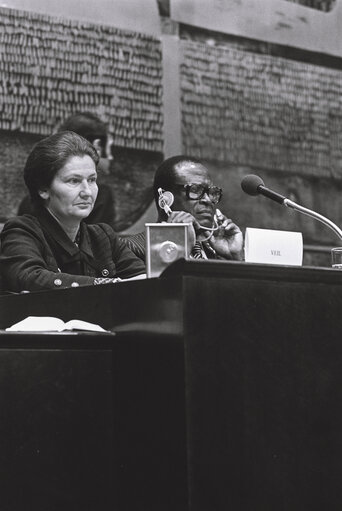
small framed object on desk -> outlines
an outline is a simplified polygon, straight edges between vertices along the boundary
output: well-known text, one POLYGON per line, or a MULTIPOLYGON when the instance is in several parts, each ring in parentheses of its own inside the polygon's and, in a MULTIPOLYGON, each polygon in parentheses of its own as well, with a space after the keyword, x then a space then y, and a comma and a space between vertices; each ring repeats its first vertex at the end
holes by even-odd
POLYGON ((148 278, 158 277, 168 265, 181 258, 188 258, 190 251, 188 236, 188 230, 191 225, 190 223, 145 223, 146 231, 146 269, 148 278))

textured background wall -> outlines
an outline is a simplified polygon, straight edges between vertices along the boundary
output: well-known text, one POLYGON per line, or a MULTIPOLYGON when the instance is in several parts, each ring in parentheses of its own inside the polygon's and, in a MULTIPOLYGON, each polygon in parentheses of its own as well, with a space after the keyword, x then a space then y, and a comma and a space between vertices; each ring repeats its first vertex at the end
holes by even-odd
POLYGON ((160 36, 160 26, 158 8, 157 4, 155 0, 100 0, 93 1, 85 0, 44 0, 6 0, 6 2, 1 2, 1 4, 9 8, 22 10, 45 14, 58 17, 71 18, 78 20, 85 20, 89 22, 110 25, 127 30, 138 30, 143 33, 160 36), (139 21, 139 26, 137 26, 137 18, 139 21))
MULTIPOLYGON (((170 10, 172 18, 179 23, 241 38, 281 45, 285 47, 293 48, 342 57, 342 41, 340 35, 342 20, 342 4, 340 0, 328 3, 325 9, 312 8, 307 6, 310 1, 264 0, 210 0, 209 4, 207 0, 170 0, 170 10)), ((323 3, 316 0, 315 4, 322 7, 323 3)))
POLYGON ((266 169, 277 169, 319 177, 342 177, 342 73, 338 71, 275 57, 193 42, 182 41, 183 60, 181 73, 183 146, 185 152, 203 158, 255 166, 266 169))
POLYGON ((12 132, 0 131, 0 160, 1 164, 0 175, 0 192, 1 196, 0 205, 0 222, 2 222, 7 218, 16 214, 19 203, 21 199, 26 193, 25 187, 22 175, 22 171, 27 157, 32 147, 41 137, 24 134, 13 134, 12 132))
POLYGON ((158 151, 162 151, 162 95, 161 84, 162 74, 160 41, 147 35, 120 30, 112 27, 51 17, 22 11, 0 8, 0 95, 1 107, 0 128, 6 130, 18 130, 30 133, 48 135, 59 121, 63 120, 71 113, 78 110, 94 111, 108 121, 110 129, 115 132, 115 141, 117 145, 131 148, 158 151))
POLYGON ((151 180, 163 147, 162 78, 162 60, 160 40, 144 34, 121 30, 111 27, 16 10, 0 8, 0 159, 1 163, 0 182, 0 221, 16 214, 20 200, 26 192, 22 178, 22 172, 27 156, 35 142, 43 136, 50 135, 60 121, 75 111, 92 111, 106 121, 113 133, 118 156, 113 163, 108 176, 100 176, 100 180, 108 182, 113 192, 118 230, 125 227, 137 219, 152 199, 151 180), (122 173, 126 178, 126 185, 118 187, 118 182, 122 183, 122 173), (122 159, 123 151, 126 155, 125 164, 122 159))

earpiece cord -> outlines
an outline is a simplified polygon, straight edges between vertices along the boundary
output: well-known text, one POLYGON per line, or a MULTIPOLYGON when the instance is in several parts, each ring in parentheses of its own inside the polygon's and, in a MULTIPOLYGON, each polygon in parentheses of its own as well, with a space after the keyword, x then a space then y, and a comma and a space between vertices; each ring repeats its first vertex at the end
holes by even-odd
POLYGON ((218 224, 216 219, 214 217, 214 220, 213 227, 211 228, 203 226, 199 224, 199 227, 204 230, 208 231, 212 231, 212 233, 219 229, 220 226, 218 224), (215 228, 214 226, 215 224, 215 228))
POLYGON ((209 240, 210 240, 214 233, 213 229, 212 231, 207 238, 206 238, 202 240, 199 240, 202 242, 200 243, 205 242, 209 240))
POLYGON ((212 224, 216 226, 211 228, 205 227, 199 224, 199 227, 204 230, 209 231, 211 231, 208 237, 202 240, 201 241, 201 242, 205 242, 207 241, 213 236, 214 232, 218 230, 220 226, 218 224, 216 218, 214 218, 214 224, 212 224))

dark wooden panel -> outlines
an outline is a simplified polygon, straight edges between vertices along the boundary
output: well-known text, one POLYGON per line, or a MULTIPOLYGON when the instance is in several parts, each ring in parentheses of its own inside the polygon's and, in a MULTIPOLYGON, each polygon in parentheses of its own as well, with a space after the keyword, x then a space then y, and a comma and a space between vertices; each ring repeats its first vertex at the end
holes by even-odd
POLYGON ((291 511, 330 509, 338 511, 341 507, 342 493, 340 478, 342 471, 342 344, 341 286, 332 282, 304 282, 299 274, 299 282, 264 279, 256 273, 255 279, 209 277, 201 280, 195 276, 185 277, 184 299, 186 370, 190 496, 190 511, 224 511, 228 509, 261 511, 273 509, 291 511))
POLYGON ((132 511, 187 510, 187 500, 183 343, 180 337, 140 332, 117 335, 79 334, 0 334, 0 467, 1 509, 7 511, 30 509, 37 511, 85 511, 109 510, 132 511))
POLYGON ((0 449, 1 453, 0 474, 2 489, 1 508, 10 511, 19 509, 52 510, 78 510, 111 509, 114 495, 112 460, 113 445, 112 424, 112 358, 111 351, 0 349, 0 449))
MULTIPOLYGON (((302 511, 339 510, 342 497, 340 478, 342 471, 342 413, 339 408, 342 397, 342 333, 341 298, 342 272, 326 269, 268 266, 239 263, 180 261, 166 271, 163 278, 149 281, 10 297, 1 297, 3 323, 30 314, 60 315, 64 320, 76 317, 100 323, 118 332, 109 342, 109 336, 100 336, 94 346, 87 335, 70 337, 70 345, 59 335, 59 347, 64 352, 66 367, 79 367, 78 357, 69 365, 69 349, 80 350, 80 362, 87 352, 111 353, 112 464, 108 469, 112 483, 107 491, 110 504, 124 511, 187 509, 187 477, 189 482, 190 511, 267 510, 302 511), (187 443, 185 436, 185 412, 187 420, 187 443)), ((0 413, 4 413, 2 445, 8 463, 13 463, 11 445, 3 441, 13 423, 20 438, 20 418, 9 425, 13 403, 26 395, 25 377, 16 397, 6 392, 18 373, 14 369, 16 355, 12 348, 9 353, 13 360, 2 364, 0 413)), ((44 351, 44 344, 30 340, 25 348, 44 351)), ((17 335, 18 358, 25 349, 23 336, 17 335)), ((49 354, 55 349, 53 337, 45 336, 49 354)), ((0 344, 5 352, 11 341, 0 335, 0 344)), ((89 383, 80 376, 83 383, 79 388, 80 396, 89 383)), ((76 508, 79 503, 78 485, 74 484, 76 508)), ((90 395, 96 411, 96 390, 90 395)), ((51 371, 58 383, 59 374, 56 367, 51 371)), ((17 411, 29 409, 21 401, 17 411)), ((58 469, 56 478, 62 478, 63 472, 58 469)), ((100 388, 105 375, 99 374, 100 388)), ((71 431, 67 428, 64 436, 68 439, 71 431)), ((37 375, 36 388, 40 388, 40 379, 37 375)), ((3 469, 4 481, 10 476, 3 469)), ((91 503, 92 488, 87 489, 91 503)))
POLYGON ((125 282, 112 285, 90 286, 32 293, 0 296, 0 328, 6 328, 28 316, 56 316, 66 321, 73 319, 80 319, 99 324, 106 329, 114 329, 139 330, 149 327, 153 328, 157 325, 167 323, 161 330, 176 334, 180 333, 182 329, 181 279, 171 279, 167 282, 157 279, 150 279, 146 281, 137 281, 125 282))

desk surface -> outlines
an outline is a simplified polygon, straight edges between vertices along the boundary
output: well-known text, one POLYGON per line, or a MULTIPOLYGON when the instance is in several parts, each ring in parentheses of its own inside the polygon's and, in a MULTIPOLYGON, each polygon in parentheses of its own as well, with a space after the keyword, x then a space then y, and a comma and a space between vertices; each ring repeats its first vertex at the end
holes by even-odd
POLYGON ((162 278, 119 283, 112 285, 82 287, 59 290, 0 296, 0 328, 6 328, 30 315, 58 317, 65 321, 73 319, 81 319, 99 324, 107 330, 131 331, 146 328, 177 334, 183 332, 183 309, 184 289, 188 279, 208 280, 208 282, 218 279, 238 279, 246 282, 250 280, 284 282, 313 283, 337 286, 342 285, 342 272, 328 268, 296 267, 252 264, 237 262, 213 261, 191 261, 179 260, 164 271, 162 278))

